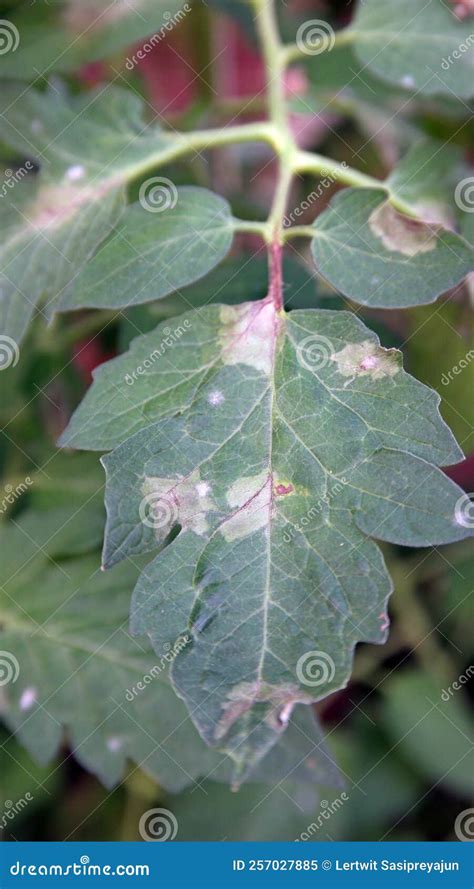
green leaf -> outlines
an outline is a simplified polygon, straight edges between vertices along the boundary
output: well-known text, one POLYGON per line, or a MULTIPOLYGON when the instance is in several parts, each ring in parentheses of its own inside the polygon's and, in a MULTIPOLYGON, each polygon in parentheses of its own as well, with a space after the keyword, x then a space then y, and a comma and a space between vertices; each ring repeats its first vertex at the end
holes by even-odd
POLYGON ((60 792, 61 782, 59 773, 40 767, 29 757, 27 753, 6 730, 0 729, 0 765, 2 780, 0 787, 0 835, 3 840, 13 840, 13 833, 18 840, 18 826, 24 818, 32 817, 32 813, 47 803, 52 794, 60 792))
MULTIPOLYGON (((468 798, 474 790, 474 759, 472 747, 473 724, 462 704, 462 689, 454 690, 447 680, 445 688, 439 687, 432 677, 424 673, 411 673, 394 678, 385 684, 382 717, 382 723, 390 734, 392 741, 431 783, 441 784, 468 798)), ((463 676, 464 683, 469 677, 463 676)))
POLYGON ((279 782, 270 793, 268 785, 261 784, 243 786, 238 793, 209 781, 203 783, 202 789, 206 794, 203 798, 203 805, 197 807, 195 796, 191 790, 182 793, 171 802, 179 827, 178 840, 192 842, 258 842, 295 841, 313 819, 313 815, 317 808, 316 799, 311 807, 301 805, 301 797, 306 802, 305 788, 296 788, 291 780, 279 782))
POLYGON ((455 463, 462 455, 437 411, 438 397, 402 371, 399 353, 380 347, 377 337, 354 316, 343 311, 295 311, 284 317, 267 301, 237 306, 215 306, 187 314, 188 330, 162 354, 163 325, 134 343, 131 352, 103 368, 63 440, 97 447, 123 440, 103 461, 107 471, 107 527, 103 561, 107 567, 128 556, 164 547, 137 584, 132 617, 133 632, 148 632, 155 647, 188 629, 194 641, 173 663, 173 678, 205 740, 233 750, 238 781, 280 737, 294 703, 316 701, 344 685, 350 675, 354 645, 362 639, 381 642, 386 636, 386 603, 391 587, 380 553, 370 535, 404 545, 426 545, 462 539, 471 532, 456 522, 456 503, 463 492, 432 464, 455 463), (312 685, 303 669, 314 659, 324 678, 312 685), (127 391, 124 376, 140 363, 143 368, 127 391), (147 367, 143 363, 156 347, 159 357, 147 367), (114 377, 118 396, 114 405, 109 404, 114 377))
POLYGON ((446 95, 464 98, 474 95, 474 48, 471 37, 472 27, 470 21, 460 22, 452 8, 441 0, 399 0, 395 3, 390 0, 366 0, 358 6, 354 22, 346 33, 352 37, 355 50, 361 62, 376 75, 407 90, 433 95, 446 95))
POLYGON ((99 367, 94 374, 94 383, 87 393, 60 440, 60 444, 76 448, 103 450, 111 449, 138 430, 163 418, 188 410, 200 385, 206 377, 208 365, 215 359, 216 342, 221 326, 218 312, 205 308, 161 324, 152 332, 134 340, 129 351, 124 355, 99 367), (179 342, 179 350, 174 347, 179 342))
MULTIPOLYGON (((2 651, 2 679, 10 672, 11 681, 2 684, 2 717, 37 762, 47 763, 59 752, 65 730, 76 758, 110 787, 122 778, 128 758, 138 763, 167 789, 176 792, 209 772, 219 780, 229 781, 230 761, 205 747, 193 727, 185 710, 168 683, 167 671, 174 652, 169 643, 155 657, 147 647, 132 640, 127 632, 130 589, 137 576, 137 569, 129 563, 119 576, 100 574, 93 541, 87 541, 85 516, 90 516, 90 509, 81 511, 84 517, 83 530, 74 511, 53 510, 46 514, 29 511, 16 524, 0 527, 0 548, 3 576, 0 598, 0 647, 2 651)), ((320 730, 310 714, 299 712, 284 745, 274 751, 271 766, 278 777, 292 773, 295 782, 305 784, 319 781, 340 782, 338 772, 324 748, 320 730), (318 748, 319 763, 302 762, 307 752, 318 748)), ((261 767, 258 780, 267 780, 268 771, 261 767)))
MULTIPOLYGON (((103 194, 89 186, 78 187, 66 181, 57 185, 47 182, 25 182, 16 186, 9 205, 2 201, 0 207, 0 224, 4 236, 0 250, 0 288, 2 295, 0 302, 0 332, 20 342, 41 298, 54 299, 68 284, 77 269, 91 256, 100 240, 109 232, 123 207, 123 194, 115 187, 103 194)), ((40 310, 46 314, 47 304, 40 310)))
POLYGON ((345 189, 334 197, 330 205, 314 222, 315 236, 312 242, 312 252, 319 271, 339 290, 354 301, 365 305, 389 308, 399 308, 433 302, 438 296, 459 283, 474 266, 474 253, 468 244, 457 235, 437 225, 431 225, 399 213, 388 200, 383 191, 367 189, 345 189))
POLYGON ((0 59, 0 76, 13 78, 33 80, 50 75, 52 71, 69 72, 77 70, 82 64, 109 57, 116 52, 155 32, 155 43, 161 30, 169 21, 170 15, 182 7, 178 0, 83 0, 56 0, 52 3, 47 0, 36 0, 34 5, 10 14, 8 20, 18 33, 18 44, 15 50, 4 54, 0 59))
POLYGON ((2 294, 0 305, 0 331, 19 342, 38 303, 47 301, 43 310, 49 314, 59 295, 67 302, 68 289, 79 270, 117 223, 125 206, 126 188, 129 180, 139 174, 142 163, 165 156, 175 142, 175 137, 163 134, 155 125, 146 125, 141 118, 143 104, 134 96, 114 87, 108 87, 100 93, 68 100, 53 93, 40 94, 28 89, 25 94, 16 86, 9 86, 2 95, 2 138, 13 148, 41 167, 38 175, 30 174, 31 161, 18 163, 20 172, 12 176, 13 185, 0 202, 0 218, 4 235, 0 253, 0 287, 2 294))
MULTIPOLYGON (((5 579, 0 597, 1 628, 0 646, 11 664, 18 663, 18 679, 3 687, 7 705, 2 717, 38 763, 47 763, 58 752, 65 728, 76 758, 110 787, 121 779, 128 757, 140 763, 166 787, 176 791, 220 761, 211 758, 187 720, 185 711, 166 681, 166 648, 161 652, 162 662, 130 639, 126 632, 130 588, 138 572, 129 564, 118 578, 98 573, 97 555, 91 553, 63 560, 65 515, 63 511, 45 515, 30 513, 15 527, 1 527, 0 548, 5 579), (133 690, 145 675, 153 679, 144 691, 133 695, 133 690)), ((72 535, 74 524, 68 526, 72 535)))
POLYGON ((162 297, 204 276, 226 256, 233 241, 233 227, 230 207, 224 199, 202 188, 190 187, 175 188, 169 180, 157 176, 157 182, 165 203, 159 207, 163 212, 149 212, 153 205, 147 206, 146 201, 129 206, 113 233, 78 277, 73 287, 59 302, 59 310, 83 307, 123 307, 151 301, 162 297))
POLYGON ((462 152, 458 147, 430 139, 422 139, 410 149, 390 175, 386 181, 391 196, 412 207, 418 217, 428 223, 440 223, 450 227, 454 225, 455 217, 454 193, 462 158, 462 152))

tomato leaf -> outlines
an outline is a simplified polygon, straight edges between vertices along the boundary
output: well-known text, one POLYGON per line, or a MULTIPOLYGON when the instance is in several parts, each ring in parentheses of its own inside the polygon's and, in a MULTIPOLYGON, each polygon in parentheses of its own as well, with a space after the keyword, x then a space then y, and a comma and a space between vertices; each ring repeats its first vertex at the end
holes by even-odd
POLYGON ((83 307, 123 307, 151 301, 164 296, 204 276, 224 258, 229 250, 233 239, 232 219, 229 206, 225 200, 204 189, 192 187, 175 188, 171 182, 158 177, 158 187, 163 189, 163 213, 148 212, 145 204, 137 203, 127 208, 114 232, 78 277, 73 287, 59 302, 59 310, 83 307))
POLYGON ((472 41, 472 26, 468 19, 462 23, 444 0, 399 0, 395 3, 390 0, 364 0, 358 7, 354 23, 349 30, 352 34, 356 53, 361 61, 372 72, 385 80, 411 91, 467 98, 474 95, 474 47, 472 41))
POLYGON ((439 397, 402 371, 399 352, 382 349, 376 336, 349 312, 316 310, 278 314, 268 300, 236 306, 215 306, 187 313, 187 330, 163 351, 164 324, 135 342, 130 352, 101 369, 63 440, 101 448, 123 440, 103 461, 107 472, 107 526, 103 562, 108 567, 128 556, 161 548, 137 585, 132 614, 132 631, 149 634, 155 647, 188 629, 194 640, 173 662, 173 680, 203 737, 212 745, 226 745, 236 761, 235 781, 241 780, 280 737, 294 703, 316 701, 346 684, 350 674, 355 643, 361 640, 383 642, 387 631, 386 606, 391 584, 373 537, 404 545, 423 546, 462 539, 471 532, 456 520, 456 505, 462 493, 436 466, 455 462, 463 456, 437 410, 439 397), (314 655, 326 668, 322 682, 306 681, 305 664, 314 655))
POLYGON ((458 284, 474 266, 474 251, 462 238, 438 224, 425 222, 402 214, 392 205, 383 191, 368 189, 346 189, 336 195, 329 207, 314 221, 315 236, 312 242, 312 253, 319 271, 334 286, 357 303, 377 307, 400 308, 433 302, 439 295, 458 284))
MULTIPOLYGON (((46 764, 58 753, 66 731, 72 751, 81 764, 111 787, 123 778, 129 758, 140 765, 168 790, 176 792, 210 773, 214 780, 229 781, 233 768, 232 761, 207 747, 199 737, 168 681, 168 670, 177 649, 167 642, 155 656, 146 645, 131 639, 127 632, 130 589, 137 576, 137 568, 129 563, 118 577, 99 572, 97 553, 91 548, 87 526, 92 514, 88 507, 80 512, 81 525, 71 510, 29 511, 14 525, 1 525, 0 548, 4 577, 0 594, 2 668, 14 680, 3 684, 2 716, 35 760, 46 764), (69 555, 75 544, 78 554, 69 555)), ((270 767, 272 778, 290 779, 295 783, 340 783, 338 772, 324 746, 320 729, 306 708, 299 708, 285 742, 273 751, 271 766, 262 764, 254 779, 268 780, 270 767), (317 747, 318 763, 304 758, 317 747)))
POLYGON ((138 174, 144 160, 164 157, 175 143, 175 136, 166 135, 155 125, 146 125, 142 119, 142 103, 134 95, 113 87, 91 96, 67 100, 50 92, 43 94, 10 86, 3 92, 2 137, 6 143, 31 160, 28 167, 22 164, 23 175, 12 176, 13 187, 2 197, 0 209, 4 237, 0 252, 0 287, 2 294, 0 305, 0 332, 20 341, 39 302, 43 303, 42 312, 50 314, 60 294, 66 305, 69 298, 69 288, 79 270, 117 223, 125 207, 127 182, 138 174), (40 167, 40 173, 25 175, 33 162, 40 167))
MULTIPOLYGON (((9 29, 15 28, 19 36, 16 50, 0 57, 0 76, 25 80, 36 80, 48 76, 54 71, 73 72, 83 64, 107 58, 122 48, 156 32, 161 39, 160 30, 168 24, 172 13, 177 12, 181 7, 179 0, 103 0, 54 0, 54 4, 46 0, 35 0, 34 5, 10 14, 8 19, 9 29)), ((186 9, 178 19, 185 18, 186 9)), ((152 46, 158 42, 156 33, 152 46)))

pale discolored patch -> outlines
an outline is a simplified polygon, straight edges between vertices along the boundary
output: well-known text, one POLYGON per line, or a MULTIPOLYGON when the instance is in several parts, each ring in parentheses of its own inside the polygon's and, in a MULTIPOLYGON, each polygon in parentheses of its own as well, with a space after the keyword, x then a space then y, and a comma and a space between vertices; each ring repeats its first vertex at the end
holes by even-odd
POLYGON ((279 324, 273 304, 269 302, 245 303, 239 306, 222 306, 220 314, 222 325, 220 336, 223 363, 228 365, 245 364, 252 366, 268 375, 272 373, 275 340, 279 324))
POLYGON ((406 256, 412 257, 418 254, 430 252, 435 249, 437 242, 437 229, 420 221, 401 214, 389 203, 385 202, 374 210, 369 218, 369 225, 373 234, 380 239, 387 250, 400 253, 406 256))
POLYGON ((311 703, 312 699, 308 694, 302 693, 298 686, 289 684, 277 686, 257 680, 253 682, 244 682, 234 687, 229 693, 228 699, 223 708, 223 713, 216 727, 216 739, 218 740, 224 737, 234 723, 257 703, 268 703, 268 712, 264 719, 275 731, 283 731, 288 723, 295 703, 311 703))
POLYGON ((49 185, 40 189, 33 204, 28 209, 27 216, 32 228, 38 230, 52 230, 63 225, 72 219, 84 204, 96 200, 98 192, 91 187, 80 187, 69 182, 60 186, 49 185))
POLYGON ((157 532, 157 536, 161 539, 178 524, 185 530, 190 530, 201 536, 205 535, 209 527, 207 519, 208 513, 216 507, 210 495, 211 487, 208 482, 201 480, 199 471, 195 471, 190 476, 180 479, 152 477, 146 477, 141 487, 142 499, 139 511, 143 523, 157 532))
POLYGON ((268 525, 269 516, 272 500, 272 477, 265 472, 258 475, 237 480, 231 487, 227 493, 227 503, 236 511, 220 525, 220 531, 228 542, 245 536, 268 525))
POLYGON ((331 356, 331 360, 337 363, 339 372, 346 377, 354 377, 366 374, 374 379, 380 379, 386 376, 393 376, 398 373, 401 368, 401 362, 400 353, 395 349, 385 349, 369 340, 359 343, 348 344, 341 350, 331 356))

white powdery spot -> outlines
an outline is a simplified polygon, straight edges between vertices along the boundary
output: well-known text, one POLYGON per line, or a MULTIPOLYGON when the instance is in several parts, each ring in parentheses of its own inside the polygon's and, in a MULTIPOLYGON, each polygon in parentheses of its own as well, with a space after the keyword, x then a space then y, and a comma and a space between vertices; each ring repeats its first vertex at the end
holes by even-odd
POLYGON ((220 318, 223 325, 220 335, 220 339, 222 346, 222 362, 227 365, 246 364, 252 366, 268 375, 272 373, 275 338, 277 333, 277 321, 274 307, 272 303, 260 303, 256 302, 243 304, 239 306, 225 306, 221 308, 220 318))
POLYGON ((290 701, 290 702, 286 704, 278 714, 278 720, 280 724, 284 727, 288 725, 294 705, 294 701, 290 701))
POLYGON ((196 490, 197 492, 200 497, 206 497, 208 493, 210 493, 211 489, 211 485, 207 482, 201 482, 196 485, 196 490))
POLYGON ((400 82, 403 87, 408 88, 413 88, 415 85, 415 78, 411 75, 406 74, 402 77, 400 82))
POLYGON ((217 390, 212 390, 214 391, 210 392, 207 399, 209 404, 213 406, 217 406, 221 404, 225 401, 225 397, 221 391, 217 390))
POLYGON ((84 166, 80 165, 74 165, 69 167, 66 173, 68 179, 73 182, 77 181, 83 178, 85 174, 85 170, 84 166))
POLYGON ((106 740, 106 745, 108 749, 112 752, 117 752, 121 749, 122 745, 122 741, 118 737, 112 736, 106 740))
POLYGON ((37 693, 36 689, 32 687, 28 687, 23 691, 19 701, 19 706, 21 711, 25 711, 31 708, 37 699, 37 693))

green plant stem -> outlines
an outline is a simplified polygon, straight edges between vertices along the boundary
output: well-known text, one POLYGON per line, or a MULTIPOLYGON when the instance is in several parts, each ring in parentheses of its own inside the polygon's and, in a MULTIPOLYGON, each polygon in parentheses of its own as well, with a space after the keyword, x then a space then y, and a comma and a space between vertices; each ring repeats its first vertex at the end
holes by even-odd
POLYGON ((270 238, 271 231, 267 222, 254 221, 250 220, 242 220, 236 219, 233 226, 235 232, 244 233, 256 234, 260 236, 266 241, 270 238))
MULTIPOLYGON (((271 230, 273 242, 282 244, 284 240, 283 219, 293 176, 302 173, 311 173, 333 177, 335 181, 354 186, 385 190, 396 208, 403 213, 413 216, 413 209, 391 193, 384 183, 355 169, 344 163, 338 163, 321 155, 299 150, 291 131, 285 92, 285 72, 294 51, 302 52, 298 47, 281 44, 273 0, 253 0, 253 4, 266 72, 266 85, 269 120, 192 131, 188 133, 163 133, 160 138, 160 146, 156 153, 142 162, 121 170, 119 178, 131 181, 157 168, 191 154, 219 147, 250 142, 264 142, 272 148, 278 158, 279 170, 278 181, 267 228, 258 232, 267 239, 271 230)), ((299 231, 299 235, 308 235, 307 231, 299 231)))
POLYGON ((254 0, 254 6, 256 14, 256 25, 259 36, 266 72, 266 84, 267 98, 270 118, 279 132, 279 149, 283 147, 281 143, 285 136, 289 137, 289 141, 293 142, 289 128, 286 107, 284 77, 286 66, 284 47, 281 43, 274 7, 273 0, 254 0))
POLYGON ((150 156, 140 164, 135 164, 128 169, 120 170, 120 175, 131 180, 149 172, 158 166, 162 166, 192 153, 227 145, 249 142, 265 142, 275 149, 277 142, 277 134, 274 127, 269 123, 264 121, 262 122, 243 124, 221 128, 212 128, 205 130, 198 130, 187 133, 171 134, 166 133, 161 136, 162 140, 169 140, 169 146, 165 147, 161 144, 155 156, 150 156))
POLYGON ((278 179, 273 202, 268 221, 268 232, 272 243, 279 245, 284 242, 284 216, 289 193, 295 170, 295 157, 297 153, 297 147, 290 127, 285 94, 285 82, 286 58, 285 49, 280 40, 273 0, 253 0, 256 14, 256 23, 265 64, 267 98, 270 121, 277 136, 275 147, 279 163, 278 179))
POLYGON ((339 163, 323 156, 311 152, 299 151, 295 160, 295 171, 301 173, 313 173, 331 178, 347 185, 362 188, 367 188, 385 191, 393 206, 401 213, 411 216, 415 215, 412 207, 393 194, 385 182, 363 173, 343 163, 339 163))
MULTIPOLYGON (((284 46, 285 63, 288 65, 295 61, 309 61, 320 53, 312 53, 302 46, 295 43, 284 46)), ((335 49, 352 44, 358 33, 352 28, 347 28, 340 31, 336 32, 334 45, 331 50, 328 49, 324 52, 329 52, 335 49)))
POLYGON ((284 236, 285 241, 291 240, 293 238, 300 237, 304 237, 313 238, 315 235, 315 228, 310 225, 304 225, 300 226, 296 226, 290 227, 285 229, 284 236))
POLYGON ((310 172, 325 176, 329 176, 346 184, 358 187, 380 188, 384 188, 383 182, 358 171, 344 163, 339 163, 323 156, 314 153, 303 151, 299 151, 296 156, 295 161, 295 171, 302 173, 310 172))

